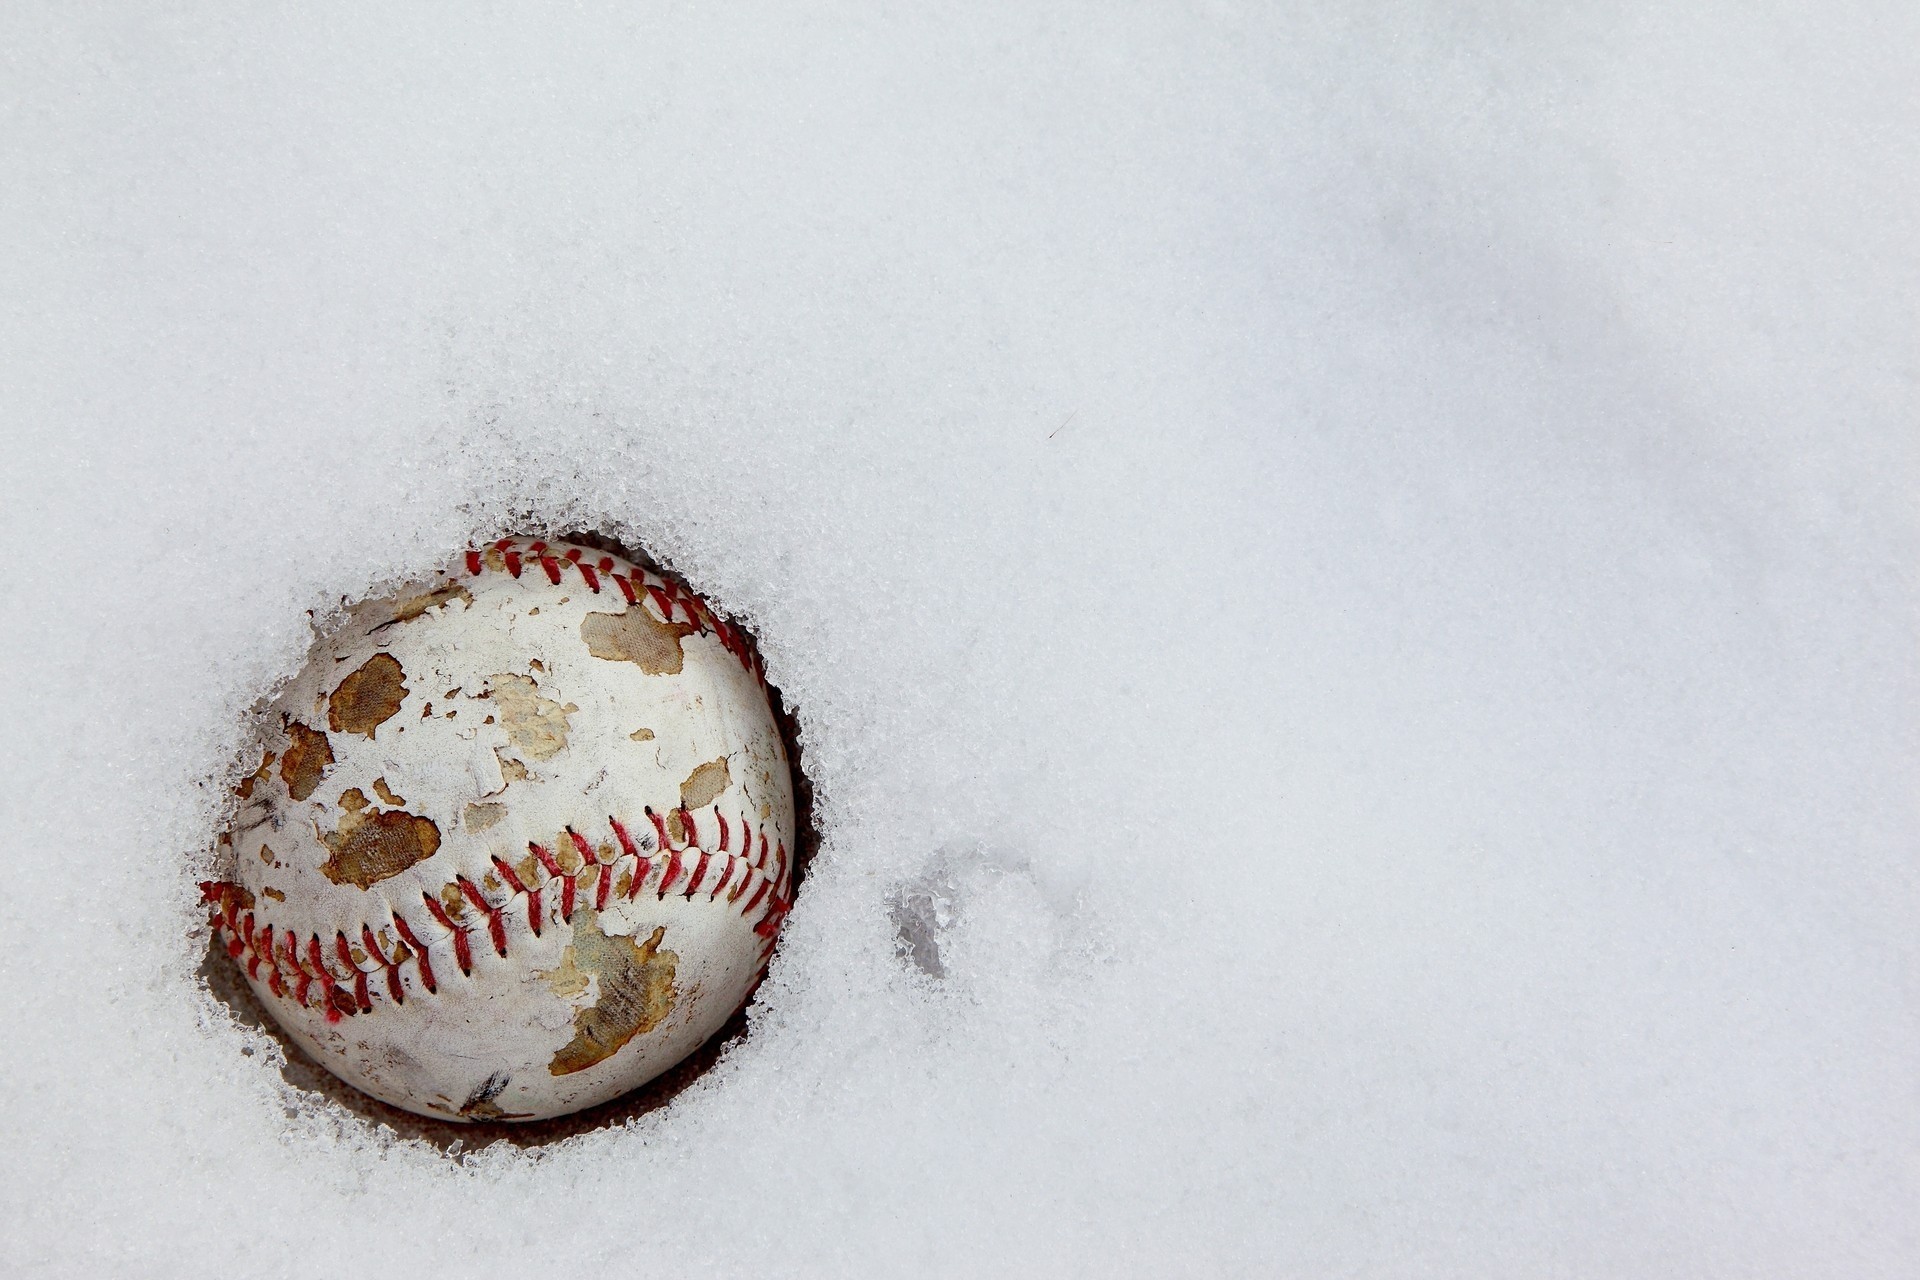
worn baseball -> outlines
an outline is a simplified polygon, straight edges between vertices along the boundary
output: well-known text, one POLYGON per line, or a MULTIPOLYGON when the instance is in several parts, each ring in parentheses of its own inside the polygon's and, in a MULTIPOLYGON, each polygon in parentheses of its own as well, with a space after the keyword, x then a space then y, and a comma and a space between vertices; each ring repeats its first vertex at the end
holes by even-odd
POLYGON ((303 670, 266 710, 260 767, 239 785, 239 810, 221 847, 226 877, 201 885, 219 936, 265 1007, 310 1055, 357 1089, 408 1111, 455 1121, 543 1119, 585 1108, 637 1087, 686 1057, 743 1005, 763 972, 790 900, 794 819, 790 766, 752 645, 685 588, 615 555, 577 545, 508 539, 468 552, 416 587, 357 606, 314 647, 303 670))

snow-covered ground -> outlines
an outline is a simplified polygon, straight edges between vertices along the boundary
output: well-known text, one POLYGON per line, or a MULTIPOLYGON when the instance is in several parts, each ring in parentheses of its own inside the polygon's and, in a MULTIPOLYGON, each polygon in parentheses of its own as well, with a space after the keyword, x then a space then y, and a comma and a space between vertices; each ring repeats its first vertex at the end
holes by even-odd
POLYGON ((0 1269, 11 1275, 1037 1275, 1910 1276, 1920 1267, 1920 680, 1920 8, 1885 3, 716 5, 91 6, 9 0, 0 16, 0 498, 13 568, 1 622, 0 1269), (195 899, 250 704, 298 666, 309 617, 492 532, 575 527, 632 538, 754 627, 800 722, 823 842, 745 1039, 667 1108, 557 1144, 447 1155, 302 1092, 196 976, 207 940, 195 899))

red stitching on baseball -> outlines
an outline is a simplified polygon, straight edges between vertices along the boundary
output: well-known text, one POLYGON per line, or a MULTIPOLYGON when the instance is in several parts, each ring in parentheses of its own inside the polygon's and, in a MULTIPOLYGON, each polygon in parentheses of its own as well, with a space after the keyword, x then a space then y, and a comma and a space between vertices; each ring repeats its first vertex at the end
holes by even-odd
POLYGON ((454 921, 437 900, 423 891, 422 898, 430 913, 437 921, 449 930, 455 947, 456 961, 464 976, 471 976, 472 960, 465 929, 454 921))
MULTIPOLYGON (((407 997, 402 969, 410 960, 416 965, 419 985, 429 995, 440 994, 429 943, 395 910, 390 917, 396 938, 390 955, 370 921, 356 926, 365 960, 355 960, 349 930, 336 930, 333 948, 338 970, 330 963, 319 934, 310 934, 302 945, 291 932, 276 932, 274 924, 256 925, 256 908, 242 909, 245 891, 231 882, 201 881, 201 899, 210 909, 209 923, 224 936, 225 948, 257 983, 263 980, 273 996, 320 1009, 330 1023, 375 1009, 373 974, 384 975, 382 998, 399 1006, 407 997)), ((689 902, 704 885, 717 858, 720 872, 708 891, 708 902, 717 902, 724 889, 730 906, 740 902, 750 882, 756 882, 738 913, 748 919, 765 903, 752 931, 767 940, 760 957, 763 964, 792 902, 785 893, 785 842, 778 843, 779 875, 769 875, 746 857, 702 847, 690 840, 680 846, 662 844, 664 868, 655 890, 662 901, 693 861, 683 895, 689 902)), ((596 877, 596 910, 604 909, 620 858, 631 858, 634 864, 628 899, 635 897, 651 875, 654 863, 624 823, 609 816, 608 823, 620 851, 611 862, 601 863, 590 840, 569 826, 567 834, 582 862, 579 871, 567 872, 553 850, 529 842, 537 862, 563 885, 558 906, 561 919, 570 917, 578 876, 591 867, 596 877)), ((470 878, 457 874, 447 887, 486 918, 488 932, 498 956, 508 956, 507 915, 514 895, 527 897, 530 930, 538 937, 545 917, 544 885, 531 885, 500 857, 492 865, 510 896, 496 906, 470 878)), ((472 977, 470 933, 432 893, 423 891, 420 899, 429 917, 443 929, 462 975, 472 977)), ((664 841, 665 821, 651 808, 645 811, 664 841)), ((693 814, 677 809, 686 830, 694 831, 693 814)), ((751 847, 754 834, 743 821, 743 845, 751 847)), ((716 826, 726 829, 725 819, 715 808, 716 826)), ((768 841, 760 832, 763 862, 768 841)))
POLYGON ((537 843, 529 842, 529 849, 534 855, 536 859, 548 872, 550 876, 557 877, 561 875, 561 871, 550 850, 537 843))
MULTIPOLYGON (((604 869, 600 868, 593 846, 569 826, 567 832, 581 860, 581 866, 578 871, 564 874, 562 908, 562 918, 570 923, 574 909, 577 878, 590 868, 594 869, 597 882, 604 884, 609 878, 604 869)), ((602 902, 605 896, 603 888, 600 894, 602 902)))
POLYGON ((590 843, 573 828, 567 827, 566 832, 582 860, 583 866, 596 864, 597 859, 596 853, 590 843))
POLYGON ((308 947, 308 959, 316 977, 320 980, 322 1008, 329 1023, 338 1022, 343 1014, 350 1015, 357 1011, 350 995, 342 990, 323 961, 318 934, 310 936, 308 947))
POLYGON ((642 856, 637 861, 629 889, 626 895, 629 901, 635 899, 646 880, 652 874, 653 866, 651 859, 642 856))
POLYGON ((501 911, 492 906, 479 889, 463 876, 456 876, 455 883, 466 898, 487 917, 489 932, 498 955, 506 956, 506 935, 501 911))
MULTIPOLYGON (((561 585, 566 566, 578 570, 585 585, 595 594, 601 593, 600 575, 608 575, 618 585, 628 606, 639 604, 642 592, 651 598, 665 622, 672 623, 678 607, 696 627, 712 636, 749 671, 764 682, 764 662, 747 646, 742 629, 715 614, 709 604, 670 579, 655 583, 646 581, 646 571, 638 568, 631 575, 616 571, 613 557, 602 555, 595 565, 587 562, 580 547, 569 548, 562 556, 552 554, 548 543, 538 539, 521 546, 513 537, 494 541, 487 550, 500 555, 500 561, 515 580, 522 577, 525 557, 533 557, 553 585, 561 585)), ((468 573, 476 576, 489 567, 488 552, 469 547, 463 555, 468 573)))
MULTIPOLYGON (((601 589, 595 567, 583 562, 581 549, 577 547, 568 550, 565 554, 565 559, 575 565, 592 593, 599 594, 601 589)), ((610 567, 611 560, 603 556, 602 567, 610 567)))
POLYGON ((385 977, 389 993, 396 1003, 404 1003, 404 992, 399 981, 396 965, 389 961, 384 951, 379 944, 369 924, 363 923, 361 930, 362 943, 369 956, 378 962, 385 977))
POLYGON ((551 878, 561 880, 561 905, 560 916, 563 921, 571 922, 575 903, 576 884, 574 875, 563 872, 558 863, 550 855, 539 859, 551 878))
MULTIPOLYGON (((635 867, 626 896, 630 900, 636 897, 641 886, 651 871, 651 862, 639 849, 623 824, 610 816, 609 821, 624 855, 635 858, 635 867)), ((603 875, 606 880, 611 881, 611 868, 603 875)))
MULTIPOLYGON (((259 949, 264 952, 268 960, 270 966, 269 986, 278 978, 278 968, 274 961, 274 928, 270 923, 261 931, 260 938, 265 940, 259 949)), ((250 963, 249 972, 250 976, 258 976, 250 963)), ((259 957, 256 952, 256 962, 259 957)))
MULTIPOLYGON (((437 994, 437 986, 426 947, 417 939, 403 917, 395 912, 394 919, 396 931, 411 954, 418 964, 422 983, 430 994, 437 994)), ((395 961, 395 972, 397 973, 399 961, 395 961)))

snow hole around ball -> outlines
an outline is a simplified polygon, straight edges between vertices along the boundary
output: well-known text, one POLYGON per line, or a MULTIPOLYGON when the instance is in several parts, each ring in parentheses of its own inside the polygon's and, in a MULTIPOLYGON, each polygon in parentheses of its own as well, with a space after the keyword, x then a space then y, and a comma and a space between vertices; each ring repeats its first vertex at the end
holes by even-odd
MULTIPOLYGON (((751 1034, 751 1012, 759 989, 714 1033, 674 1066, 629 1093, 570 1114, 532 1122, 481 1121, 468 1124, 437 1120, 397 1108, 356 1089, 313 1060, 264 1007, 222 942, 220 933, 202 918, 197 929, 206 939, 194 977, 210 1008, 203 1023, 212 1035, 231 1041, 235 1052, 260 1071, 276 1071, 283 1086, 283 1118, 290 1127, 361 1127, 374 1137, 374 1149, 386 1141, 418 1142, 459 1163, 493 1145, 528 1153, 587 1133, 623 1127, 641 1116, 661 1110, 720 1063, 729 1048, 751 1034)), ((237 748, 207 786, 225 797, 197 841, 201 852, 181 872, 194 883, 221 869, 219 842, 237 812, 241 786, 258 756, 257 719, 297 668, 297 662, 259 687, 245 723, 232 735, 237 748)), ((474 537, 470 545, 483 548, 502 536, 570 543, 619 555, 702 599, 733 628, 757 664, 761 640, 751 620, 724 615, 697 584, 656 558, 635 540, 596 530, 542 524, 529 513, 508 530, 474 537)), ((813 788, 805 763, 798 715, 780 688, 769 678, 764 684, 792 774, 795 829, 791 894, 797 902, 821 839, 815 820, 813 788)), ((429 577, 432 566, 420 565, 416 574, 369 580, 362 591, 343 593, 332 608, 309 610, 314 636, 324 636, 357 602, 379 597, 411 577, 429 577)))

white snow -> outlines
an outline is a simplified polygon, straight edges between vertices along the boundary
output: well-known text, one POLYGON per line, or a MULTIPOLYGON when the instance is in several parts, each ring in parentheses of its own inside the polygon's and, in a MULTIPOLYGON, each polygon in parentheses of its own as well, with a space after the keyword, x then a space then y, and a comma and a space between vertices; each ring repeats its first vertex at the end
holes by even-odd
POLYGON ((1902 0, 1774 4, 552 5, 78 6, 16 0, 0 9, 0 500, 12 568, 0 635, 1 1269, 12 1275, 1054 1275, 1907 1276, 1920 1269, 1920 804, 1920 347, 1920 10, 1902 0), (195 898, 249 704, 297 667, 315 611, 434 563, 475 535, 588 526, 633 537, 754 628, 800 722, 824 840, 744 1042, 665 1110, 531 1152, 495 1146, 454 1161, 297 1090, 194 976, 207 944, 195 898))

